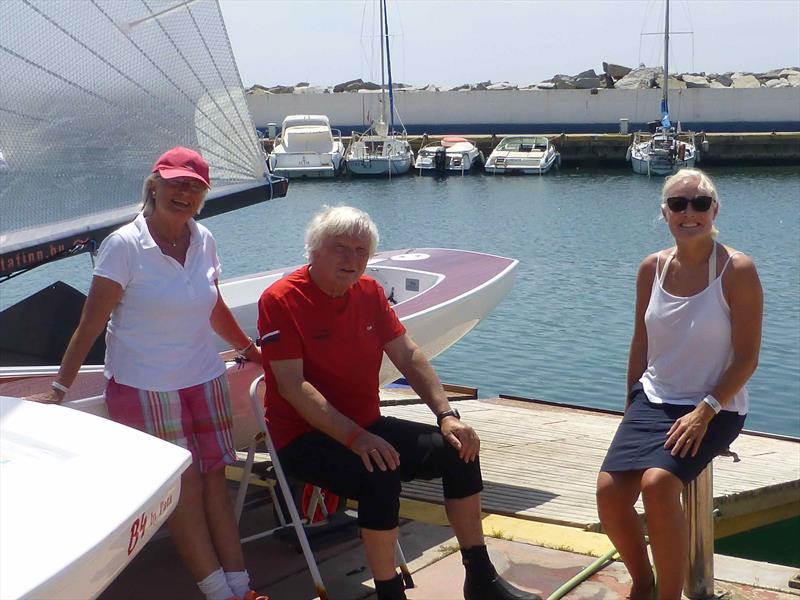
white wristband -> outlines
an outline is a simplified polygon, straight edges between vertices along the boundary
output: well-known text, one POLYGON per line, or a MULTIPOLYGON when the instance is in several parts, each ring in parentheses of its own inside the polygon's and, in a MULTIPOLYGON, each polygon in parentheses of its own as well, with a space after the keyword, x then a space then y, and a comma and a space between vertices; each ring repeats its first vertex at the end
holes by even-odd
POLYGON ((712 395, 709 394, 704 397, 702 401, 708 405, 714 410, 715 414, 719 413, 722 407, 718 400, 712 395))
POLYGON ((69 387, 64 385, 59 382, 55 380, 54 379, 51 383, 51 387, 55 390, 59 391, 65 394, 69 391, 69 387))

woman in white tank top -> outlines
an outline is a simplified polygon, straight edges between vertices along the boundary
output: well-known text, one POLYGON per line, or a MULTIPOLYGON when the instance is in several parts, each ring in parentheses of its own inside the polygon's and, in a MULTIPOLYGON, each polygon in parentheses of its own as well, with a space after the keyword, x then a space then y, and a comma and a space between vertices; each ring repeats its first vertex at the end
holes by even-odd
POLYGON ((758 364, 763 306, 762 290, 754 263, 747 256, 717 242, 713 223, 720 206, 716 188, 710 178, 698 169, 683 169, 665 181, 660 209, 676 245, 644 258, 637 275, 635 321, 629 356, 625 414, 598 475, 597 506, 603 528, 616 547, 632 578, 631 600, 679 600, 688 558, 688 529, 679 500, 683 486, 695 478, 714 457, 725 451, 741 430, 748 407, 746 384, 758 364), (646 549, 642 525, 633 505, 642 494, 658 581, 657 588, 646 549))

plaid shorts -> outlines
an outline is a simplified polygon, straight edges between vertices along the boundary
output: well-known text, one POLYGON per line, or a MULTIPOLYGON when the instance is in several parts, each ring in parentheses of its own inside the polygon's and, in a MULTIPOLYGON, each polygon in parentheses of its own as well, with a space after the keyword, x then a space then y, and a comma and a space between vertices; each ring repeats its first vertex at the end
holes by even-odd
POLYGON ((206 383, 168 392, 160 392, 143 390, 117 383, 113 378, 107 382, 105 396, 110 418, 116 421, 178 445, 190 451, 194 462, 203 474, 235 461, 232 431, 232 415, 227 378, 224 374, 206 383))

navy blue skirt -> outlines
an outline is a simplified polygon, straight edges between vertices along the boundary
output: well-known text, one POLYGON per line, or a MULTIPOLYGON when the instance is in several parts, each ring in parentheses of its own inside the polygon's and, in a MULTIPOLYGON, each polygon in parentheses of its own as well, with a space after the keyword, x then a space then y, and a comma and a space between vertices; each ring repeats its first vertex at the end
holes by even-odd
POLYGON ((664 446, 668 432, 676 420, 694 410, 695 406, 667 404, 656 404, 649 401, 644 391, 640 389, 634 393, 631 403, 620 424, 601 467, 601 471, 618 472, 656 468, 662 468, 677 476, 686 484, 694 480, 712 459, 726 451, 742 430, 746 416, 730 411, 720 411, 711 421, 696 456, 672 456, 664 446))

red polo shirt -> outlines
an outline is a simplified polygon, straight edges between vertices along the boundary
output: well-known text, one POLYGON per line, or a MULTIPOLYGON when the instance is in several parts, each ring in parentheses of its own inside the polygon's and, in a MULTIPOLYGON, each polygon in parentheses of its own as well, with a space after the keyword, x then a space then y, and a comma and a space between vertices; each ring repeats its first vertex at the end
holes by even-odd
POLYGON ((334 298, 324 293, 310 278, 307 265, 270 286, 260 297, 258 323, 266 381, 265 399, 271 434, 277 448, 282 448, 298 436, 313 429, 278 392, 277 385, 269 363, 276 360, 302 359, 304 376, 336 409, 362 426, 367 426, 379 417, 379 373, 385 344, 406 332, 386 298, 382 287, 372 278, 363 275, 342 297, 334 298))

